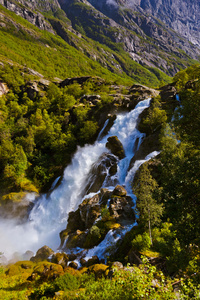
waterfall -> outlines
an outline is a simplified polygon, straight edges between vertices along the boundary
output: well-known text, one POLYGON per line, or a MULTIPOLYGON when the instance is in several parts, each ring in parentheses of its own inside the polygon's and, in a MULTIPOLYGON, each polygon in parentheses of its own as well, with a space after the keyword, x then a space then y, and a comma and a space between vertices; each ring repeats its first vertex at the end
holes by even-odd
MULTIPOLYGON (((74 156, 70 165, 66 167, 61 184, 48 195, 41 195, 39 199, 29 200, 34 202, 34 207, 29 216, 29 220, 24 224, 17 224, 16 220, 0 220, 0 252, 3 252, 6 256, 11 257, 12 253, 17 252, 23 253, 28 250, 35 251, 46 244, 54 250, 60 245, 59 232, 66 228, 67 221, 69 212, 77 209, 83 198, 88 176, 92 167, 102 154, 110 152, 105 146, 108 137, 116 135, 122 143, 125 151, 125 158, 119 161, 116 174, 108 181, 106 177, 102 186, 111 189, 117 184, 124 185, 128 192, 133 197, 129 183, 130 179, 134 176, 135 171, 139 168, 140 163, 128 171, 130 161, 134 154, 141 144, 144 134, 140 133, 136 127, 138 118, 141 112, 150 105, 150 98, 139 103, 134 110, 128 113, 119 114, 107 135, 100 139, 101 133, 98 140, 92 145, 87 145, 78 148, 74 156)), ((105 243, 113 237, 112 240, 118 239, 120 235, 109 232, 103 242, 105 243)), ((29 194, 28 197, 33 197, 33 194, 29 194)), ((101 251, 99 247, 95 252, 101 251)), ((148 156, 143 162, 149 159, 148 156)), ((153 153, 151 157, 158 153, 153 153)), ((55 181, 54 186, 56 185, 57 181, 55 181)), ((124 229, 123 235, 126 231, 124 229)))

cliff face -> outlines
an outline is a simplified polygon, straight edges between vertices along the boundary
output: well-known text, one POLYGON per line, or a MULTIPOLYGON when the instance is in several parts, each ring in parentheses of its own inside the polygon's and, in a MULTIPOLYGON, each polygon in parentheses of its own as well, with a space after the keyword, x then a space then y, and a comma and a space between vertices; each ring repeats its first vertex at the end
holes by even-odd
POLYGON ((100 0, 102 1, 94 0, 89 0, 90 3, 99 9, 104 11, 104 12, 119 8, 127 9, 137 11, 141 13, 148 14, 148 16, 152 16, 157 18, 167 25, 167 27, 173 29, 194 44, 200 46, 200 2, 197 0, 159 0, 100 0))
POLYGON ((140 1, 134 0, 130 1, 127 1, 127 4, 132 2, 136 4, 138 3, 141 8, 146 12, 158 18, 162 21, 167 25, 186 38, 191 42, 196 45, 200 46, 200 4, 199 0, 172 0, 174 1, 168 0, 142 0, 140 1))
MULTIPOLYGON (((134 1, 110 0, 103 0, 99 1, 95 0, 60 0, 61 7, 66 13, 71 22, 73 27, 81 26, 88 37, 111 46, 105 37, 109 38, 111 42, 117 44, 121 43, 125 51, 137 62, 146 67, 155 67, 165 71, 168 75, 174 75, 180 68, 184 68, 183 60, 190 58, 199 60, 200 51, 198 47, 190 43, 188 39, 183 37, 162 22, 163 18, 158 9, 156 10, 157 4, 153 6, 145 4, 145 1, 133 0, 134 1), (153 12, 159 11, 157 14, 153 12), (152 7, 152 13, 150 10, 152 7)), ((171 8, 169 15, 175 20, 176 11, 171 8)), ((163 16, 165 16, 165 10, 163 10, 163 16)))

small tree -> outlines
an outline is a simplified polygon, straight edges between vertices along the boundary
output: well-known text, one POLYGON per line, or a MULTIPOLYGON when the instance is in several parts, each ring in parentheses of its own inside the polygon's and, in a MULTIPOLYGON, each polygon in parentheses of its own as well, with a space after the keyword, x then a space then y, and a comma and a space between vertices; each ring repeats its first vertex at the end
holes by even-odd
POLYGON ((139 213, 139 223, 143 223, 144 227, 148 227, 150 239, 152 245, 152 242, 151 227, 156 224, 160 222, 160 218, 162 214, 163 210, 163 205, 158 203, 155 199, 153 194, 158 187, 158 185, 155 179, 153 179, 148 168, 147 164, 143 164, 140 169, 139 174, 134 185, 133 190, 137 198, 137 202, 136 207, 139 213))

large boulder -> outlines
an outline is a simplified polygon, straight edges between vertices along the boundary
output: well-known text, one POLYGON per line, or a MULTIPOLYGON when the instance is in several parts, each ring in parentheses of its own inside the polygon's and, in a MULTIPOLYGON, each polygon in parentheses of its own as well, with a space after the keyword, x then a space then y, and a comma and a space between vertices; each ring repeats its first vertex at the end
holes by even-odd
POLYGON ((112 154, 116 155, 119 159, 123 159, 125 156, 125 154, 124 149, 122 144, 118 138, 117 136, 112 136, 107 139, 106 147, 110 150, 112 154))
POLYGON ((117 171, 117 164, 118 160, 113 154, 107 153, 103 153, 100 157, 98 161, 93 165, 93 167, 90 172, 87 181, 87 183, 84 194, 88 194, 92 192, 98 192, 99 190, 102 186, 104 181, 108 175, 113 176, 117 171))
POLYGON ((37 251, 35 256, 33 256, 30 260, 33 262, 37 262, 47 260, 49 256, 53 254, 55 252, 52 249, 45 245, 46 246, 44 246, 37 251))
POLYGON ((51 262, 53 262, 53 263, 61 265, 63 268, 67 267, 67 266, 69 259, 68 255, 65 253, 54 253, 52 257, 51 258, 51 262))
POLYGON ((72 249, 77 247, 82 248, 83 248, 85 242, 86 236, 87 235, 85 231, 76 230, 74 233, 69 234, 65 245, 66 249, 72 249))
POLYGON ((121 196, 122 197, 127 195, 127 191, 122 186, 118 185, 117 185, 114 190, 112 194, 114 196, 121 196))
POLYGON ((123 223, 129 221, 135 221, 135 214, 133 208, 132 209, 133 205, 132 198, 128 196, 122 196, 124 197, 116 196, 112 196, 112 197, 109 203, 109 211, 111 215, 114 219, 120 223, 121 222, 123 223))
POLYGON ((99 194, 97 194, 92 197, 93 198, 85 199, 79 206, 80 215, 81 219, 85 226, 85 228, 90 228, 98 217, 100 216, 100 207, 99 203, 100 199, 99 194))

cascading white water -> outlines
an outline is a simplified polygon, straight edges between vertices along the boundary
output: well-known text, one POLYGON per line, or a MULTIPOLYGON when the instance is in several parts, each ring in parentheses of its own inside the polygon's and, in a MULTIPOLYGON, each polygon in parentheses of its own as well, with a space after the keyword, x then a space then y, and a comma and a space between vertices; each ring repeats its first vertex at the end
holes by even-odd
MULTIPOLYGON (((97 140, 94 145, 87 145, 82 148, 79 147, 70 165, 65 169, 63 179, 60 185, 48 196, 43 194, 39 199, 35 200, 35 204, 33 209, 30 214, 29 220, 24 224, 18 224, 13 220, 0 220, 0 252, 3 252, 6 256, 10 257, 12 253, 17 251, 22 253, 28 250, 35 251, 45 244, 55 250, 59 245, 59 232, 66 228, 67 221, 69 212, 76 209, 82 200, 88 174, 92 166, 104 152, 109 152, 105 145, 109 136, 116 135, 122 143, 125 151, 126 157, 119 162, 117 174, 113 177, 113 183, 117 181, 120 184, 128 187, 128 176, 133 173, 132 168, 128 173, 128 168, 131 160, 136 142, 138 149, 144 135, 137 130, 136 126, 139 115, 144 109, 148 107, 150 103, 150 98, 139 103, 133 111, 125 114, 118 115, 112 127, 107 135, 101 140, 97 140)), ((105 179, 103 187, 107 187, 105 179)), ((127 190, 131 193, 130 189, 127 190)))

